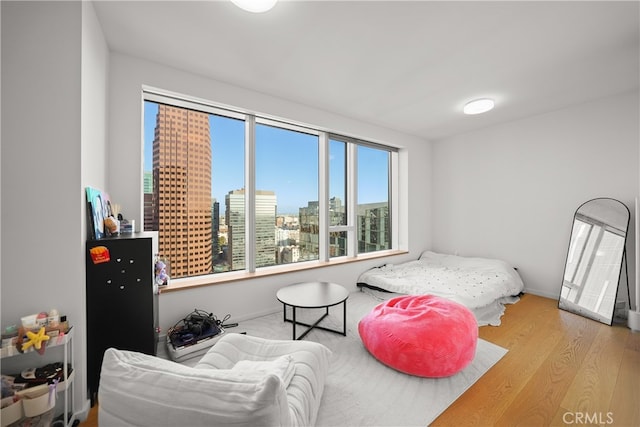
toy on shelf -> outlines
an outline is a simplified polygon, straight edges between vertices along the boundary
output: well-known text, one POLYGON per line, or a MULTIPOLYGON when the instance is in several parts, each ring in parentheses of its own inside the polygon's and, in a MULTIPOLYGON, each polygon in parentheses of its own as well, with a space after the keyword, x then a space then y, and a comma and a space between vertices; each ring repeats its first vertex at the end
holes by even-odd
POLYGON ((157 258, 155 265, 155 281, 158 286, 164 286, 168 285, 170 279, 168 271, 169 270, 168 261, 162 258, 157 258))
POLYGON ((26 350, 32 346, 41 354, 43 354, 45 349, 43 342, 49 341, 50 336, 46 335, 45 331, 45 327, 43 325, 37 333, 34 333, 30 331, 27 331, 26 334, 28 338, 28 341, 22 344, 22 351, 26 350))

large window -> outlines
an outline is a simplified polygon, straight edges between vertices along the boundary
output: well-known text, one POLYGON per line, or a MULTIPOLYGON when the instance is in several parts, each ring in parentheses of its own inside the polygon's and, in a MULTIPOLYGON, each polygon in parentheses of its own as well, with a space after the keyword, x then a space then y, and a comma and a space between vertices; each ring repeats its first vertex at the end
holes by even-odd
POLYGON ((170 260, 174 279, 243 270, 248 271, 285 264, 322 261, 392 248, 391 205, 393 149, 313 129, 163 94, 147 92, 144 104, 144 230, 159 231, 159 255, 170 260))
POLYGON ((319 136, 292 129, 262 124, 256 124, 255 157, 256 182, 255 201, 256 267, 313 260, 318 260, 318 222, 319 218, 318 201, 318 162, 319 136))
POLYGON ((390 156, 388 151, 366 146, 358 146, 357 163, 357 190, 358 198, 357 211, 358 243, 358 253, 374 252, 379 250, 390 249, 389 196, 390 189, 389 181, 390 156))

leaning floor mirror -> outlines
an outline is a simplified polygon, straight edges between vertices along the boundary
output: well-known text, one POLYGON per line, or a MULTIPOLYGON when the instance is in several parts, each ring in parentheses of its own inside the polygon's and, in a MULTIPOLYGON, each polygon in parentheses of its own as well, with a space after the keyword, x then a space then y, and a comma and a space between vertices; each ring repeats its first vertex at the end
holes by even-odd
POLYGON ((625 246, 630 214, 629 209, 620 201, 609 198, 598 198, 586 202, 577 209, 574 216, 559 303, 559 308, 611 325, 613 320, 623 260, 626 268, 626 255, 625 246))

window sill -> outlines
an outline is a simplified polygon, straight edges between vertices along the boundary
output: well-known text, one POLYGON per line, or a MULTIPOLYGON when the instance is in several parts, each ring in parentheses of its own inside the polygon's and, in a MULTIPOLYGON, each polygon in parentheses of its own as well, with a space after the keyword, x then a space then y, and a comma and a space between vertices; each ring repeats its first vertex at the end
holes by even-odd
POLYGON ((208 286, 239 281, 308 270, 352 263, 368 260, 393 256, 407 254, 407 250, 388 250, 358 255, 357 257, 343 257, 331 259, 330 261, 316 261, 304 262, 296 264, 288 264, 262 268, 258 271, 251 273, 245 271, 222 273, 184 279, 177 279, 165 287, 160 288, 160 294, 199 287, 208 286))

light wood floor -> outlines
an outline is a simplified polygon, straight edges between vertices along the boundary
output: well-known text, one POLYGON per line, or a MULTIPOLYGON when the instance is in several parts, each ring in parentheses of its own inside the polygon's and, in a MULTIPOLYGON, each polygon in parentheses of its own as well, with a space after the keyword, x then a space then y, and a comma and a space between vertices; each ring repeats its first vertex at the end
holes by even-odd
MULTIPOLYGON (((508 349, 508 353, 442 414, 431 426, 566 426, 607 425, 629 427, 640 426, 640 333, 633 333, 624 325, 609 326, 557 309, 557 301, 527 294, 517 304, 508 306, 500 327, 480 327, 480 337, 508 349)), ((87 421, 81 426, 90 427, 97 426, 97 406, 93 407, 87 421)))
POLYGON ((640 426, 640 333, 633 333, 624 325, 609 326, 557 309, 557 301, 532 295, 524 295, 516 305, 508 306, 500 327, 480 327, 480 337, 508 349, 508 353, 435 421, 431 426, 576 426, 591 425, 640 426))

